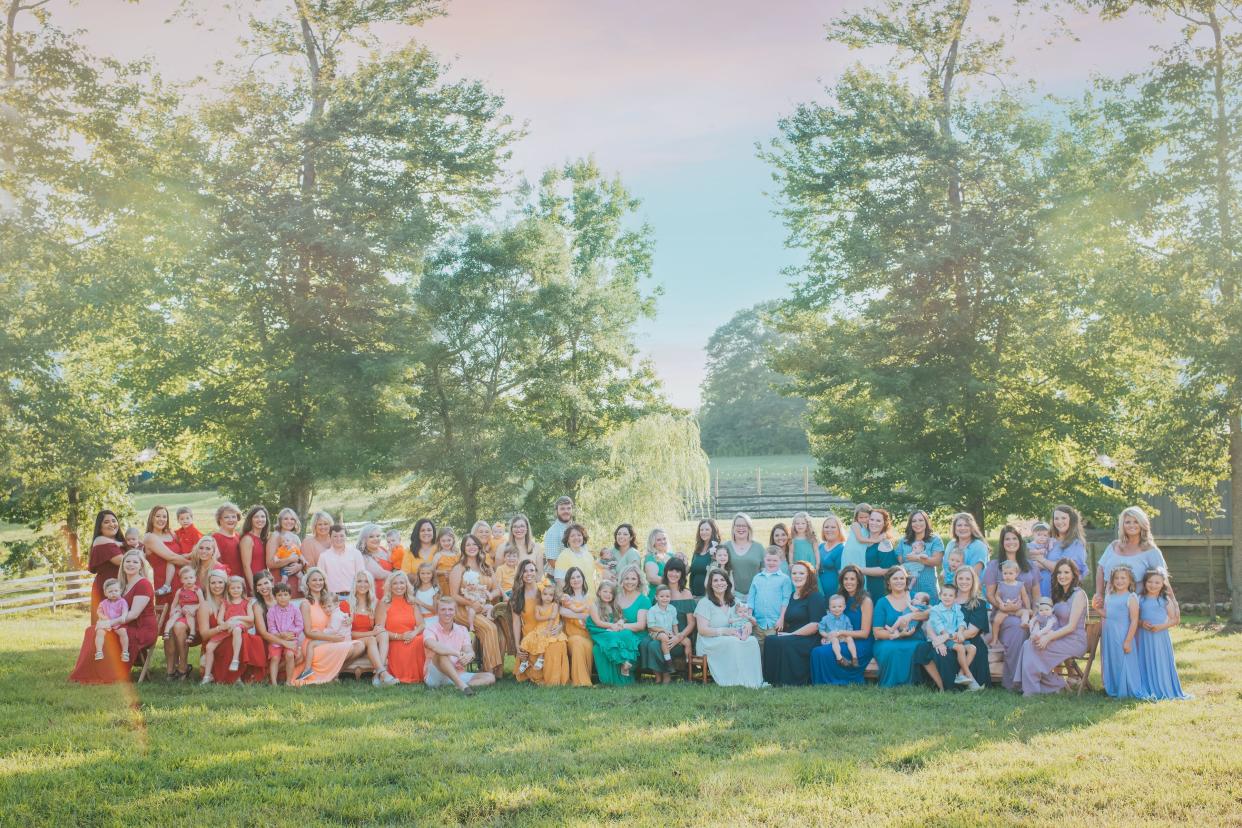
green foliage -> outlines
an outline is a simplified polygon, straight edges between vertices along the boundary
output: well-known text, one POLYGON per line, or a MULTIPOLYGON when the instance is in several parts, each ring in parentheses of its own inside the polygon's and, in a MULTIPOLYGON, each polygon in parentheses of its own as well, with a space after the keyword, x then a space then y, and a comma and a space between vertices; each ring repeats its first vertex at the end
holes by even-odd
POLYGON ((788 338, 769 315, 777 309, 777 303, 765 303, 740 311, 713 333, 706 346, 706 367, 699 420, 704 451, 711 455, 803 454, 808 448, 803 419, 807 401, 796 397, 782 396, 780 390, 790 379, 772 370, 769 362, 775 350, 788 343, 788 338))

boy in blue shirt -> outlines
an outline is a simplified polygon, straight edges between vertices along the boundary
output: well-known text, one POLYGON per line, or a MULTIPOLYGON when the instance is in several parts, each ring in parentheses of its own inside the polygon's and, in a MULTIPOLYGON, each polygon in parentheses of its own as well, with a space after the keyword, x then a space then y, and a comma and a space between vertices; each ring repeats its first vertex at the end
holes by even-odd
POLYGON ((762 650, 766 636, 782 631, 785 611, 794 591, 793 583, 789 575, 781 571, 782 558, 779 549, 770 547, 764 554, 764 569, 757 573, 752 581, 746 601, 753 615, 755 634, 762 650))

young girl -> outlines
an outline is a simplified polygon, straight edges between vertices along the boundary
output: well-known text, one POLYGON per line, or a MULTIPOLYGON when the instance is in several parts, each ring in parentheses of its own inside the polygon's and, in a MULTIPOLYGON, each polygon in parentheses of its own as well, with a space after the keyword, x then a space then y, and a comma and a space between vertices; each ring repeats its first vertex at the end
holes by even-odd
MULTIPOLYGON (((520 648, 529 655, 535 655, 534 670, 542 670, 544 660, 543 655, 551 643, 568 641, 560 621, 559 589, 553 580, 545 578, 537 593, 537 603, 534 612, 536 626, 522 637, 520 648)), ((532 666, 528 660, 523 659, 518 668, 518 673, 524 673, 532 666)))
POLYGON ((791 532, 792 538, 787 562, 790 567, 797 562, 806 562, 814 565, 818 563, 817 559, 816 548, 818 541, 812 528, 812 520, 807 512, 798 512, 791 518, 791 532))
MULTIPOLYGON (((664 662, 671 662, 672 639, 679 633, 677 609, 671 605, 671 588, 665 584, 656 588, 656 605, 647 611, 647 627, 650 637, 660 642, 664 662)), ((661 684, 668 684, 671 680, 671 671, 660 672, 661 684)))
POLYGON ((853 514, 853 520, 846 532, 846 539, 842 554, 842 569, 850 565, 862 568, 866 566, 866 549, 871 543, 868 526, 869 519, 872 508, 869 504, 863 503, 857 505, 853 514))
MULTIPOLYGON (((456 551, 457 537, 452 527, 445 527, 440 532, 437 539, 437 547, 432 559, 435 569, 437 585, 442 594, 449 594, 448 576, 450 572, 460 558, 456 551)), ((431 615, 435 614, 434 608, 431 615)))
POLYGON ((1132 571, 1129 566, 1122 564, 1113 569, 1103 607, 1104 620, 1100 639, 1103 683, 1107 695, 1117 698, 1141 698, 1145 696, 1140 677, 1138 655, 1134 644, 1139 622, 1140 609, 1132 571))
POLYGON ((245 581, 240 575, 229 576, 224 603, 217 610, 216 615, 217 621, 225 624, 229 629, 216 634, 208 641, 204 649, 201 665, 203 675, 202 684, 209 684, 213 680, 211 670, 215 652, 223 640, 231 638, 233 656, 229 667, 230 671, 237 671, 242 650, 242 636, 251 619, 251 602, 245 597, 245 581))
POLYGON ((436 607, 440 595, 440 591, 435 576, 435 566, 430 562, 425 562, 418 567, 414 586, 413 603, 421 616, 434 618, 437 611, 436 607))
POLYGON ((197 577, 194 567, 187 565, 181 567, 179 574, 181 586, 176 593, 170 609, 164 635, 169 635, 178 621, 185 624, 188 630, 187 643, 195 643, 196 635, 196 615, 199 603, 203 600, 203 595, 197 584, 197 577))
POLYGON ((1030 624, 1029 631, 1030 637, 1042 636, 1057 630, 1057 621, 1053 611, 1053 603, 1050 597, 1041 597, 1038 603, 1037 611, 1030 624))
POLYGON ((279 583, 290 584, 290 577, 301 571, 295 564, 305 568, 305 560, 301 553, 300 522, 296 513, 291 508, 284 508, 279 512, 277 521, 278 527, 268 540, 268 545, 272 559, 281 565, 279 572, 280 578, 279 583))
POLYGON ((122 650, 122 661, 129 662, 129 649, 128 632, 122 620, 129 610, 128 602, 122 597, 122 588, 119 580, 114 577, 105 581, 103 585, 104 598, 97 608, 98 617, 95 626, 95 660, 99 661, 104 659, 103 647, 107 633, 112 632, 118 637, 122 650))
POLYGON ((1140 677, 1145 695, 1155 700, 1191 698, 1182 689, 1177 671, 1169 629, 1180 623, 1180 608, 1169 587, 1167 577, 1160 570, 1148 570, 1143 577, 1139 627, 1136 639, 1140 677))
POLYGON ((791 542, 790 535, 784 523, 777 523, 771 530, 768 549, 776 548, 779 550, 781 562, 785 564, 782 570, 787 570, 788 566, 788 562, 791 558, 791 542))
POLYGON ((722 571, 729 581, 730 589, 734 587, 734 578, 733 571, 730 559, 729 549, 724 545, 716 546, 713 552, 714 563, 714 567, 722 571))
MULTIPOLYGON (((1031 615, 1030 597, 1026 588, 1018 580, 1020 566, 1016 561, 1006 560, 1000 565, 1002 582, 997 585, 997 597, 1000 602, 1016 602, 1021 604, 1022 608, 1018 613, 1022 626, 1029 626, 1031 615)), ((999 646, 999 637, 1002 623, 1010 614, 997 608, 991 621, 992 633, 990 644, 993 648, 999 646)))

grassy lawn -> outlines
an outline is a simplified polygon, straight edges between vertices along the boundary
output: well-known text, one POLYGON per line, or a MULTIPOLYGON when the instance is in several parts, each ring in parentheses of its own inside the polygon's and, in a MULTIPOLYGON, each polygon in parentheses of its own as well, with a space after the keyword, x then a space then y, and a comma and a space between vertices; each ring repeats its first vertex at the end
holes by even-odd
POLYGON ((1097 694, 1028 700, 1000 691, 943 697, 920 688, 808 688, 755 691, 692 686, 544 690, 507 681, 470 699, 414 686, 379 690, 352 682, 302 690, 166 685, 160 677, 138 688, 78 687, 65 681, 81 639, 84 616, 65 614, 0 619, 0 824, 306 824, 585 825, 611 821, 656 825, 815 825, 881 815, 885 825, 1036 824, 1237 824, 1242 805, 1242 634, 1189 625, 1175 632, 1183 681, 1195 700, 1155 704, 1115 702, 1097 694))

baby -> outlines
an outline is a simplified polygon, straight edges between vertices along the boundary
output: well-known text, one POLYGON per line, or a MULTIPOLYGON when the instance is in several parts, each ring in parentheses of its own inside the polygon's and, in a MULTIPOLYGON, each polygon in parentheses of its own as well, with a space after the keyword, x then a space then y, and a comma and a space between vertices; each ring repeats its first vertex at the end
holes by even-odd
MULTIPOLYGON (((331 636, 342 636, 347 639, 352 636, 352 614, 349 602, 342 600, 332 611, 329 621, 322 633, 331 636)), ((298 682, 313 676, 313 657, 316 646, 319 642, 308 639, 306 653, 306 666, 303 672, 297 677, 298 682)), ((337 642, 324 641, 325 645, 337 642)))
POLYGON ((1026 589, 1018 580, 1020 568, 1017 562, 1006 560, 1001 565, 1002 582, 997 585, 997 604, 1015 603, 1020 605, 1020 609, 1013 613, 997 608, 992 619, 992 635, 990 643, 993 647, 998 645, 1002 623, 1012 614, 1016 614, 1020 619, 1023 626, 1028 625, 1031 616, 1029 595, 1026 589))
POLYGON ((179 571, 179 575, 181 586, 178 590, 171 605, 165 631, 166 635, 170 634, 175 624, 179 621, 185 624, 188 630, 187 643, 193 643, 196 639, 196 614, 199 604, 203 599, 202 591, 198 588, 195 569, 191 566, 185 564, 179 571))
POLYGON ((906 631, 915 620, 912 616, 916 613, 927 611, 930 605, 930 596, 925 592, 917 592, 912 597, 907 611, 903 614, 891 625, 885 628, 891 633, 906 631))
POLYGON ((275 553, 275 560, 281 564, 279 583, 288 584, 294 564, 305 563, 301 553, 301 542, 296 533, 290 531, 282 530, 276 532, 277 546, 275 553))
POLYGON ((956 603, 957 591, 955 586, 946 584, 941 587, 940 596, 941 602, 930 609, 928 619, 929 639, 935 651, 944 657, 950 648, 955 651, 960 669, 955 679, 955 683, 968 685, 971 690, 980 689, 980 685, 973 679, 970 669, 976 650, 974 645, 965 642, 965 620, 960 606, 956 603))
POLYGON ((304 637, 304 622, 299 608, 291 604, 291 589, 286 583, 278 583, 271 589, 277 604, 267 610, 266 621, 269 633, 279 639, 282 643, 269 643, 270 678, 272 686, 277 686, 279 669, 282 659, 285 663, 287 682, 292 681, 294 666, 298 652, 304 637))
POLYGON ((476 612, 481 612, 486 618, 491 618, 494 610, 489 600, 489 594, 486 586, 482 584, 481 572, 474 569, 467 569, 462 576, 462 596, 468 600, 484 604, 483 610, 477 610, 473 607, 467 606, 467 628, 474 633, 476 612))
POLYGON ((832 596, 829 602, 829 611, 819 623, 818 627, 822 643, 831 645, 836 661, 843 667, 858 667, 858 660, 854 637, 841 635, 842 633, 853 631, 853 625, 849 617, 844 614, 846 603, 845 597, 837 594, 832 596), (848 660, 844 657, 841 648, 843 642, 850 656, 848 660))
POLYGON ((1057 621, 1052 609, 1052 600, 1048 597, 1040 597, 1037 614, 1031 623, 1030 630, 1031 637, 1038 635, 1045 635, 1057 630, 1057 621))
POLYGON ((113 632, 118 638, 122 648, 121 660, 129 662, 128 632, 123 620, 129 609, 128 603, 122 596, 121 586, 118 579, 112 578, 105 581, 103 586, 104 598, 97 607, 98 616, 95 626, 95 661, 104 659, 103 647, 107 632, 113 632))
MULTIPOLYGON (((662 585, 657 588, 656 595, 656 606, 647 611, 647 627, 650 637, 660 642, 664 661, 671 661, 672 640, 678 633, 677 609, 671 606, 671 590, 667 585, 662 585)), ((665 673, 662 682, 667 684, 671 674, 665 673)))
POLYGON ((1046 559, 1048 553, 1051 545, 1050 536, 1050 528, 1046 523, 1040 522, 1036 522, 1032 528, 1033 536, 1028 545, 1028 556, 1032 559, 1046 559))
POLYGON ((943 582, 946 584, 955 584, 955 575, 964 563, 964 555, 962 551, 955 549, 948 553, 945 566, 943 572, 943 582))

